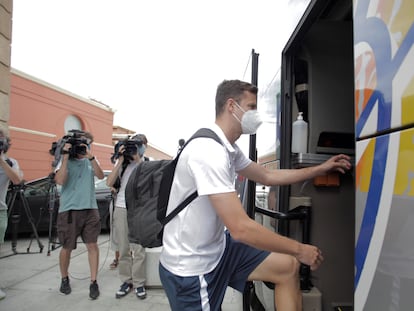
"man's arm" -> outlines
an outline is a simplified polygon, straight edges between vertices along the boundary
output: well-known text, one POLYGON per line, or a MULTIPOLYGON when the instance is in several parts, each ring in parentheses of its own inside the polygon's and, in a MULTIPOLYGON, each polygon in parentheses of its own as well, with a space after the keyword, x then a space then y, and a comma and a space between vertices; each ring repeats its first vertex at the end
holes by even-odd
POLYGON ((109 187, 112 187, 115 183, 119 175, 119 171, 122 166, 123 161, 123 157, 120 157, 117 161, 112 171, 111 172, 108 176, 106 181, 106 185, 109 187))
POLYGON ((241 204, 240 200, 237 196, 236 192, 209 195, 209 199, 216 211, 218 215, 231 234, 234 239, 259 249, 267 250, 273 252, 288 254, 293 256, 303 263, 311 266, 311 269, 316 269, 323 259, 320 250, 316 247, 311 245, 303 244, 297 241, 278 234, 264 227, 249 217, 244 210, 241 204))
POLYGON ((61 161, 62 161, 60 166, 58 170, 57 170, 54 178, 56 183, 60 185, 64 185, 67 179, 68 172, 66 171, 68 170, 67 165, 68 160, 69 156, 68 154, 63 154, 62 157, 61 161))
POLYGON ((263 167, 255 162, 253 162, 244 169, 239 172, 242 175, 251 180, 261 183, 261 184, 270 186, 277 185, 287 185, 296 183, 332 172, 337 172, 344 173, 351 168, 350 157, 346 155, 341 154, 332 157, 320 165, 298 169, 286 169, 270 170, 263 167))
POLYGON ((121 145, 119 149, 119 155, 120 155, 116 162, 114 167, 110 174, 109 174, 107 178, 106 183, 108 187, 112 187, 115 183, 119 175, 119 171, 122 166, 124 159, 123 153, 125 149, 125 145, 121 145))
POLYGON ((62 153, 61 159, 60 166, 56 172, 54 178, 56 183, 60 185, 61 185, 65 184, 67 177, 68 174, 67 169, 68 171, 67 165, 69 158, 69 149, 71 148, 71 144, 67 143, 66 143, 62 149, 61 155, 62 153))
POLYGON ((0 166, 1 166, 8 177, 13 184, 18 184, 22 182, 21 173, 19 170, 10 166, 5 159, 5 155, 2 153, 0 157, 0 166))
POLYGON ((104 173, 98 162, 93 155, 90 150, 85 144, 84 146, 86 147, 87 153, 86 151, 86 156, 91 162, 94 172, 95 176, 99 179, 103 179, 104 177, 104 173))
POLYGON ((99 179, 103 179, 105 177, 104 174, 104 173, 97 160, 93 157, 94 158, 90 158, 91 164, 92 162, 92 168, 93 166, 95 176, 99 179))

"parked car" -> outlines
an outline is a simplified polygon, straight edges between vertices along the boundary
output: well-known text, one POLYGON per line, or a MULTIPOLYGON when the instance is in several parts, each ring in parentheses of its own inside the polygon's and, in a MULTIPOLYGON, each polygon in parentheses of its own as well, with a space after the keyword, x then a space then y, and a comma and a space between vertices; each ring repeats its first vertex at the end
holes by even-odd
MULTIPOLYGON (((30 233, 35 233, 29 218, 30 217, 34 226, 38 233, 48 233, 50 224, 55 227, 57 213, 59 206, 59 199, 61 186, 56 184, 47 176, 44 177, 27 182, 22 186, 15 186, 8 191, 7 197, 9 218, 8 227, 6 232, 6 236, 11 235, 13 228, 13 219, 16 219, 17 234, 30 233)), ((109 207, 112 198, 110 188, 106 186, 106 179, 110 171, 104 171, 105 177, 103 180, 95 179, 95 190, 98 207, 101 218, 101 226, 102 230, 109 230, 109 207)))

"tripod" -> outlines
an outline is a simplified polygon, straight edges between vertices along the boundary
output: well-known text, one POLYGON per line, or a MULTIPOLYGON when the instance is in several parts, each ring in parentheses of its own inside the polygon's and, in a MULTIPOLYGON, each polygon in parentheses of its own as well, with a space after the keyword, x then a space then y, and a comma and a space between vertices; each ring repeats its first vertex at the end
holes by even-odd
POLYGON ((39 247, 39 253, 43 252, 43 245, 40 240, 34 221, 29 205, 25 196, 24 197, 25 184, 19 184, 17 185, 12 185, 12 193, 7 203, 9 207, 8 215, 9 219, 11 214, 12 228, 12 250, 14 254, 31 254, 30 249, 33 239, 33 234, 36 239, 39 247), (33 232, 32 238, 27 249, 26 253, 19 253, 16 248, 17 244, 18 225, 20 221, 20 215, 16 214, 12 214, 13 210, 15 206, 15 201, 18 194, 21 201, 28 220, 32 228, 33 232))
MULTIPOLYGON (((50 255, 51 250, 55 250, 57 248, 56 245, 56 235, 54 229, 55 219, 54 215, 55 209, 55 203, 57 200, 57 190, 56 183, 54 179, 55 173, 50 173, 48 177, 49 183, 48 195, 49 195, 48 209, 49 213, 49 226, 48 245, 48 249, 47 256, 51 256, 50 255)), ((60 244, 58 247, 61 246, 60 244)))

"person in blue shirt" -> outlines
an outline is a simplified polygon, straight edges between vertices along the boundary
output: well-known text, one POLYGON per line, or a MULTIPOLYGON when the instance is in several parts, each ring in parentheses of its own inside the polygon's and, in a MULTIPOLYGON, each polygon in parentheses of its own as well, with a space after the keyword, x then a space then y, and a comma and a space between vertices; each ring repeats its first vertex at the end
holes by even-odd
POLYGON ((99 260, 99 251, 97 240, 101 230, 100 217, 95 194, 94 181, 94 176, 100 179, 104 179, 104 174, 97 160, 91 152, 90 147, 93 141, 93 137, 89 132, 75 131, 75 135, 80 138, 81 143, 73 145, 70 143, 66 143, 63 148, 61 161, 58 166, 55 176, 56 183, 62 186, 60 201, 59 211, 57 219, 57 233, 62 247, 59 256, 59 263, 62 280, 61 279, 60 293, 67 295, 71 293, 71 288, 69 280, 69 268, 71 252, 76 248, 77 237, 80 236, 87 247, 91 281, 90 285, 89 296, 92 300, 96 299, 100 295, 97 279, 99 260))

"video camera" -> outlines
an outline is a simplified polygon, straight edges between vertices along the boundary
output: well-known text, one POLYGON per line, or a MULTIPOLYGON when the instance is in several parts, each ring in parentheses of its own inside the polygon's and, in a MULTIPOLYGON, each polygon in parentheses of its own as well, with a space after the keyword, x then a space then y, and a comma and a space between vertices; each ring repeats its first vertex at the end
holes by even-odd
POLYGON ((51 166, 56 167, 60 160, 61 155, 65 153, 63 149, 66 143, 68 143, 72 145, 68 152, 70 159, 77 157, 77 155, 86 155, 87 147, 90 143, 90 139, 85 137, 85 132, 80 130, 70 130, 67 135, 64 136, 56 142, 53 142, 51 148, 48 152, 54 157, 54 161, 53 161, 51 166))
POLYGON ((111 158, 111 162, 114 164, 115 162, 121 155, 124 156, 124 161, 128 163, 133 160, 133 155, 137 154, 138 152, 138 148, 142 146, 144 142, 139 138, 136 137, 132 138, 127 138, 123 140, 118 141, 114 147, 114 152, 111 158), (119 151, 121 146, 125 146, 125 148, 122 154, 119 151))

